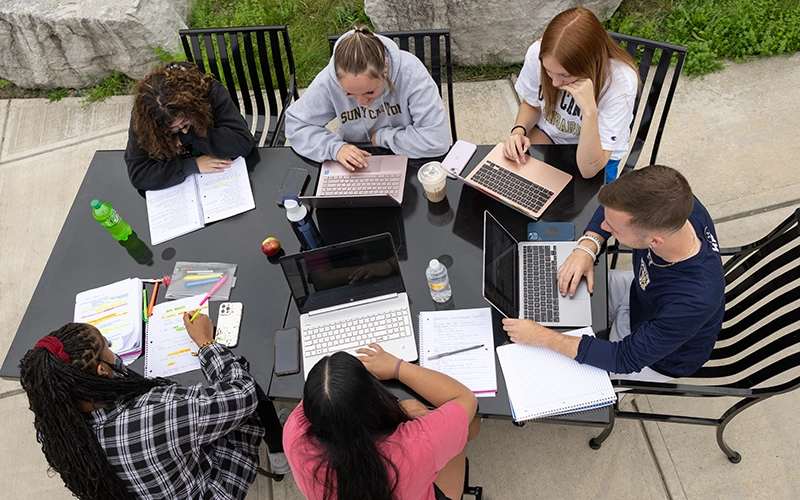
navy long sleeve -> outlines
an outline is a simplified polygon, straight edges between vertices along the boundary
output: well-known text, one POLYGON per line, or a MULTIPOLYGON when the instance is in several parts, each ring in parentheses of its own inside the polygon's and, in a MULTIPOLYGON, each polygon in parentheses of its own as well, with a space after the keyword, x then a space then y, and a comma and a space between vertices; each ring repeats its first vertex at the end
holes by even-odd
MULTIPOLYGON (((689 220, 701 242, 701 249, 697 255, 667 267, 660 267, 650 264, 647 250, 633 250, 634 279, 630 291, 630 335, 617 343, 585 336, 581 339, 576 360, 616 373, 631 373, 649 367, 668 376, 679 377, 693 373, 707 361, 721 327, 725 305, 724 294, 725 280, 713 221, 703 205, 696 199, 689 220)), ((608 236, 599 226, 604 217, 604 207, 600 207, 586 229, 608 236)), ((653 253, 653 260, 660 265, 668 264, 653 253)))
MULTIPOLYGON (((185 134, 177 134, 182 143, 203 154, 218 158, 235 158, 241 156, 247 156, 255 145, 254 141, 246 122, 231 99, 229 93, 216 79, 211 86, 208 97, 213 112, 213 126, 208 130, 207 137, 198 137, 192 128, 185 134)), ((187 176, 199 172, 196 157, 177 155, 166 161, 153 160, 139 145, 137 135, 134 129, 132 116, 129 131, 128 142, 124 156, 131 184, 137 189, 146 190, 157 190, 180 184, 187 176)))

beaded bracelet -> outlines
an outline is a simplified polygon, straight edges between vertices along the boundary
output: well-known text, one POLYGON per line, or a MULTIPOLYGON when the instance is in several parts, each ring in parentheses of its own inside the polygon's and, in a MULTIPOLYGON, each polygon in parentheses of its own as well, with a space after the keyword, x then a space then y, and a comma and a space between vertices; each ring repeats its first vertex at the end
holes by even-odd
POLYGON ((399 370, 401 365, 403 361, 402 359, 399 359, 396 365, 395 371, 394 374, 394 378, 397 379, 399 378, 399 370))
POLYGON ((577 241, 579 245, 582 240, 586 239, 590 240, 594 242, 597 248, 597 250, 596 254, 599 255, 600 251, 601 251, 602 245, 599 239, 593 235, 587 234, 582 235, 577 241))
POLYGON ((597 259, 597 256, 592 250, 585 246, 581 245, 576 245, 575 249, 581 249, 581 250, 586 252, 587 253, 591 256, 593 261, 597 259))
POLYGON ((528 130, 527 132, 527 128, 521 125, 516 125, 511 129, 510 133, 513 133, 517 128, 521 128, 522 129, 524 133, 523 135, 527 136, 528 130))
POLYGON ((205 348, 213 344, 216 344, 217 342, 216 340, 212 340, 204 343, 198 347, 198 351, 194 352, 195 351, 191 352, 192 356, 199 356, 200 351, 205 348))

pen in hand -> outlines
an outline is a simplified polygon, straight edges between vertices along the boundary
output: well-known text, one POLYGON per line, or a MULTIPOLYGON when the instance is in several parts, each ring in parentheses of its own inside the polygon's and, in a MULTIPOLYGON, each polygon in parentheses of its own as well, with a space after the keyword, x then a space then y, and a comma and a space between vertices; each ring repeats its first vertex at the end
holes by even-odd
POLYGON ((455 350, 438 354, 428 357, 428 360, 433 360, 452 355, 481 348, 485 347, 485 344, 479 344, 481 345, 476 345, 455 350))
POLYGON ((195 314, 189 319, 192 324, 196 318, 200 314, 202 307, 205 303, 222 285, 227 280, 227 276, 222 276, 219 280, 203 299, 201 301, 195 314))

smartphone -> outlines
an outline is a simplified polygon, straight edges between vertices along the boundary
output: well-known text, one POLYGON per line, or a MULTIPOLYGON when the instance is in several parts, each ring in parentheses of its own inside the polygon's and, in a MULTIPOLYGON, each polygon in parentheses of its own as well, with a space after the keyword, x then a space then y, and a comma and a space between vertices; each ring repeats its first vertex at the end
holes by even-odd
POLYGON ((471 159, 477 149, 477 145, 458 139, 442 162, 443 166, 448 173, 448 176, 453 179, 456 179, 456 174, 460 174, 471 159))
POLYGON ((300 351, 299 332, 297 328, 293 327, 290 328, 275 330, 274 349, 274 356, 275 360, 274 367, 275 376, 280 376, 299 373, 300 369, 300 351))
POLYGON ((229 347, 235 347, 238 343, 241 320, 243 310, 243 306, 241 302, 223 302, 219 306, 215 340, 229 347))
POLYGON ((309 180, 309 174, 307 170, 303 168, 299 168, 295 167, 290 169, 287 173, 280 188, 276 201, 279 207, 283 207, 283 197, 289 195, 302 196, 305 188, 309 180))
POLYGON ((527 237, 528 241, 573 241, 575 236, 575 229, 573 223, 565 222, 530 222, 527 226, 527 237))

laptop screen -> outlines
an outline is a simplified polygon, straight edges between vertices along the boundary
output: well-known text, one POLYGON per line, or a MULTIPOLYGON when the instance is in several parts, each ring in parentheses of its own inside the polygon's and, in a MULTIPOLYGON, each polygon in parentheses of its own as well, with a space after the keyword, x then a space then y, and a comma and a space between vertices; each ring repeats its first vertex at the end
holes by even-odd
POLYGON ((405 291, 391 234, 386 233, 379 235, 346 242, 288 256, 281 258, 280 263, 299 311, 303 314, 312 311, 393 293, 401 293, 405 291))
POLYGON ((505 316, 511 318, 517 318, 519 314, 519 308, 517 299, 518 285, 518 273, 517 242, 497 221, 489 212, 485 210, 484 215, 483 296, 505 316))

